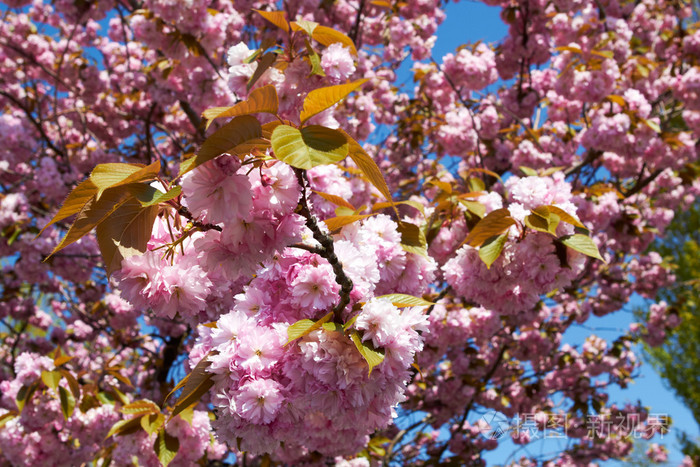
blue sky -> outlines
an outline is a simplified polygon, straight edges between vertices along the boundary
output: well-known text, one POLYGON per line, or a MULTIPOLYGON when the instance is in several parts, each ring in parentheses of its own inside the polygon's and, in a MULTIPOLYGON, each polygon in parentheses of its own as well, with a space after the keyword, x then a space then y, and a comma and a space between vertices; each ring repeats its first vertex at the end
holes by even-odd
MULTIPOLYGON (((657 436, 653 441, 665 444, 669 450, 669 465, 677 465, 683 457, 677 444, 675 433, 680 429, 696 437, 700 436, 700 431, 691 413, 664 384, 660 377, 649 364, 643 362, 638 379, 625 390, 615 387, 609 391, 610 400, 622 405, 626 402, 635 402, 640 399, 643 405, 649 407, 652 414, 667 414, 673 421, 671 432, 661 439, 657 436)), ((446 19, 438 31, 438 38, 432 56, 439 62, 446 53, 453 52, 459 44, 481 40, 488 43, 498 43, 507 33, 507 27, 500 18, 500 8, 488 6, 484 4, 470 1, 448 4, 446 19)), ((634 308, 644 306, 642 299, 636 296, 629 305, 624 309, 603 317, 592 317, 583 325, 575 325, 564 335, 564 341, 572 345, 581 344, 590 333, 611 340, 623 333, 635 319, 632 312, 634 308)), ((517 447, 507 441, 495 451, 487 453, 485 457, 489 465, 505 462, 517 447)), ((543 443, 534 444, 530 450, 532 454, 557 450, 558 442, 548 440, 543 443)), ((607 461, 602 464, 609 466, 625 465, 616 461, 607 461)), ((476 413, 474 422, 480 417, 476 413)), ((641 360, 641 348, 638 353, 641 360)))

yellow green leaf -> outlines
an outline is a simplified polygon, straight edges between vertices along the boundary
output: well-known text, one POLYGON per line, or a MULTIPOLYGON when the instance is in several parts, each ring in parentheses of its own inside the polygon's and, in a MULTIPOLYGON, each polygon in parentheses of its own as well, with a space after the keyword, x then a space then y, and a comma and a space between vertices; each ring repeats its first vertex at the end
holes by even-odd
POLYGON ((563 244, 572 249, 583 254, 600 260, 605 262, 593 240, 586 235, 580 234, 575 234, 562 237, 559 239, 563 244))
POLYGON ((287 330, 288 340, 285 345, 308 334, 321 327, 332 318, 334 312, 330 312, 318 320, 303 319, 296 322, 289 326, 287 330))
POLYGON ((58 371, 42 371, 41 378, 45 385, 51 389, 56 390, 63 375, 58 371))
POLYGON ((181 176, 200 165, 225 153, 239 145, 262 136, 262 127, 257 119, 249 115, 243 115, 235 118, 223 126, 206 139, 202 146, 195 156, 183 161, 180 167, 179 175, 181 176))
POLYGON ((2 429, 5 424, 17 416, 17 412, 10 411, 0 415, 0 429, 2 429))
POLYGON ((316 166, 338 162, 348 155, 348 143, 343 133, 318 125, 313 125, 299 129, 286 125, 279 125, 273 130, 271 142, 276 158, 296 168, 303 169, 310 169, 316 166))
POLYGON ((153 206, 162 203, 164 203, 180 195, 181 191, 181 186, 176 186, 166 192, 164 192, 148 184, 140 183, 128 184, 128 188, 131 194, 140 202, 143 207, 153 206))
POLYGON ((203 112, 203 115, 207 120, 206 128, 208 129, 213 120, 219 118, 233 117, 257 113, 265 113, 276 114, 278 111, 278 96, 274 85, 267 85, 251 91, 246 100, 231 107, 217 107, 208 109, 203 112))
POLYGON ((495 236, 488 239, 479 247, 479 258, 486 264, 488 269, 490 269, 490 267, 500 255, 508 236, 503 234, 495 236))
POLYGON ((146 251, 147 244, 150 239, 154 222, 160 208, 156 205, 145 207, 135 198, 130 198, 127 202, 123 203, 110 217, 98 225, 96 232, 99 246, 108 275, 121 267, 121 263, 124 258, 142 253, 146 251))
POLYGON ((147 166, 139 164, 109 163, 97 165, 93 170, 89 178, 98 189, 97 198, 99 199, 106 189, 123 185, 155 179, 160 170, 160 162, 157 161, 147 166))
POLYGON ((562 209, 556 206, 548 205, 546 208, 550 213, 555 214, 563 221, 577 227, 585 229, 585 225, 583 224, 577 219, 562 209))
POLYGON ((361 79, 351 83, 338 85, 316 89, 310 92, 304 100, 303 109, 300 115, 300 119, 302 124, 310 118, 331 107, 342 100, 369 80, 361 79))
POLYGON ((308 34, 311 37, 314 31, 319 25, 318 23, 311 21, 303 20, 299 20, 291 23, 292 30, 296 32, 302 30, 308 34))
POLYGON ((517 222, 511 217, 507 208, 501 208, 490 213, 478 222, 467 237, 466 242, 472 246, 479 246, 491 237, 502 234, 517 222))
POLYGON ((357 331, 351 331, 350 335, 353 342, 360 353, 367 363, 368 365, 368 376, 371 376, 372 369, 383 362, 384 358, 384 353, 374 348, 371 342, 362 342, 362 341, 357 331))
POLYGON ((154 444, 154 450, 163 467, 167 467, 169 463, 173 460, 176 455, 179 448, 179 442, 177 438, 167 433, 162 427, 158 432, 158 434, 154 444))
POLYGON ((141 427, 144 431, 150 435, 155 432, 163 426, 165 421, 165 416, 161 413, 152 413, 139 417, 141 427))
POLYGON ((422 298, 421 298, 405 294, 388 294, 386 295, 378 296, 377 299, 382 299, 390 301, 394 306, 399 307, 426 306, 430 306, 435 304, 422 298))

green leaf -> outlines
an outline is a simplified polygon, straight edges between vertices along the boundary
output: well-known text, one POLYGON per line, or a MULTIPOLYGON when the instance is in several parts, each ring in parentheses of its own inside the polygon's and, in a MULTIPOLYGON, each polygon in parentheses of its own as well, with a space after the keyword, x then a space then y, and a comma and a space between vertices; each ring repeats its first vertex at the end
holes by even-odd
POLYGON ((163 426, 165 422, 165 416, 161 413, 152 413, 139 417, 140 424, 144 431, 150 435, 155 432, 163 426))
POLYGON ((157 161, 147 166, 140 164, 110 163, 100 164, 95 167, 90 175, 90 179, 94 185, 98 188, 97 199, 101 197, 102 193, 107 189, 132 183, 154 180, 157 176, 160 170, 160 162, 157 161))
POLYGON ((164 192, 148 184, 142 184, 132 184, 128 186, 130 193, 140 202, 143 207, 153 206, 162 203, 164 203, 179 196, 182 190, 180 186, 176 186, 166 192, 164 192))
MULTIPOLYGON (((193 404, 197 403, 203 395, 207 393, 214 383, 212 374, 205 371, 212 363, 205 356, 183 380, 182 385, 183 390, 178 399, 169 418, 172 418, 193 404)), ((179 383, 171 393, 182 387, 179 383)))
POLYGON ((483 204, 476 201, 464 200, 460 200, 460 203, 466 207, 469 212, 475 215, 480 218, 483 218, 486 212, 486 208, 483 204))
POLYGON ((593 240, 586 235, 580 234, 575 234, 562 237, 559 239, 563 244, 572 249, 585 255, 598 259, 605 262, 593 240))
POLYGON ((233 117, 258 113, 264 113, 277 114, 279 105, 277 92, 273 85, 267 85, 251 91, 246 100, 231 107, 217 107, 208 109, 203 112, 203 116, 207 119, 206 129, 208 129, 213 120, 219 118, 233 117))
POLYGON ((160 413, 160 408, 153 402, 149 400, 146 399, 142 400, 136 401, 121 407, 120 412, 124 414, 145 414, 160 413))
POLYGON ((331 107, 342 100, 369 80, 361 79, 351 83, 338 85, 316 89, 310 92, 304 100, 303 109, 300 115, 300 119, 302 124, 310 118, 331 107))
POLYGON ((537 171, 529 167, 523 166, 519 167, 519 169, 527 176, 538 176, 537 171))
POLYGON ((507 208, 501 208, 490 213, 478 222, 466 238, 466 242, 472 246, 476 247, 481 245, 488 239, 492 237, 503 233, 517 222, 511 217, 507 208))
POLYGON ((313 49, 309 41, 306 39, 306 47, 308 55, 307 57, 310 64, 311 68, 310 76, 315 75, 322 76, 326 76, 326 75, 321 65, 321 58, 317 52, 313 49))
POLYGON ((120 206, 108 219, 98 225, 96 231, 98 242, 107 273, 110 274, 121 267, 121 262, 125 258, 146 252, 147 244, 150 239, 154 223, 160 208, 156 205, 145 207, 134 197, 120 206))
POLYGON ((562 209, 556 206, 552 205, 545 206, 539 207, 534 210, 538 212, 541 208, 545 208, 550 214, 554 214, 558 216, 561 220, 574 226, 585 229, 585 225, 583 224, 577 219, 562 209))
POLYGON ((302 337, 318 329, 331 319, 334 312, 330 312, 318 320, 303 319, 296 322, 289 326, 287 330, 288 340, 285 344, 286 346, 293 341, 302 337))
POLYGON ((368 365, 368 376, 371 376, 372 369, 383 362, 384 358, 384 352, 375 349, 371 342, 362 342, 362 341, 357 331, 351 331, 350 335, 353 342, 360 353, 367 363, 368 365))
POLYGON ((51 388, 55 391, 57 388, 59 383, 62 378, 61 372, 57 371, 42 371, 41 375, 41 379, 47 387, 51 388))
POLYGON ((257 119, 249 115, 242 115, 234 119, 223 126, 206 139, 196 156, 190 158, 182 162, 180 168, 179 177, 200 165, 219 156, 235 147, 248 141, 262 137, 262 127, 257 119))
POLYGON ((72 393, 62 386, 58 386, 61 409, 65 419, 70 418, 73 414, 76 403, 75 399, 72 393))
POLYGON ((177 438, 167 433, 164 429, 160 429, 154 444, 154 450, 163 467, 166 467, 175 457, 179 448, 179 442, 177 438))
POLYGON ((479 258, 486 264, 488 269, 500 255, 507 239, 507 234, 500 234, 502 235, 495 236, 488 239, 483 243, 479 249, 479 258))
POLYGON ((378 296, 377 299, 382 299, 390 301, 394 306, 399 307, 426 306, 430 306, 435 304, 435 303, 425 300, 422 298, 404 294, 388 294, 386 295, 378 296))
POLYGON ((338 131, 317 125, 305 127, 300 130, 287 125, 279 125, 273 130, 271 138, 272 147, 275 153, 275 157, 293 167, 306 170, 321 165, 335 163, 345 158, 348 154, 348 143, 344 135, 338 131))

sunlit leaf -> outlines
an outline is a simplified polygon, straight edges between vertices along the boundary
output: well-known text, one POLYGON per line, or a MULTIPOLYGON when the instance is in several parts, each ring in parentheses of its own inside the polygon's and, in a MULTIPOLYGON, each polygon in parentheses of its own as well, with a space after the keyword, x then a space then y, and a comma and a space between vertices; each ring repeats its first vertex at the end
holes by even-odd
POLYGON ((299 20, 291 23, 292 30, 297 31, 303 30, 307 35, 312 36, 314 31, 319 25, 318 23, 311 21, 303 20, 299 20))
POLYGON ((156 413, 160 413, 160 408, 153 402, 149 400, 145 399, 130 403, 120 408, 120 412, 124 414, 141 414, 156 413))
POLYGON ((145 252, 147 244, 150 239, 155 219, 160 209, 157 205, 153 206, 143 207, 137 199, 131 198, 117 209, 110 217, 97 226, 97 239, 106 269, 109 274, 121 267, 121 263, 124 258, 145 252))
POLYGON ((165 416, 161 413, 153 413, 139 417, 140 424, 144 431, 150 435, 155 432, 163 426, 165 422, 165 416))
POLYGON ((6 423, 15 418, 18 414, 15 412, 9 411, 11 412, 5 412, 4 414, 0 415, 0 429, 2 429, 6 423))
POLYGON ((109 163, 97 165, 93 170, 89 178, 98 189, 97 196, 98 200, 106 189, 138 182, 154 180, 160 171, 160 162, 157 161, 147 166, 139 164, 109 163))
POLYGON ((488 239, 479 247, 479 257, 486 265, 490 270, 490 267, 500 255, 508 236, 503 234, 495 236, 488 239))
POLYGON ((46 226, 42 228, 37 237, 41 235, 45 229, 55 223, 80 212, 86 203, 96 196, 98 189, 90 179, 88 178, 75 187, 68 196, 57 213, 46 226))
POLYGON ((338 206, 342 206, 347 208, 352 211, 356 211, 356 208, 348 201, 346 199, 339 196, 319 191, 313 190, 313 192, 321 197, 326 200, 338 206))
POLYGON ((465 242, 473 246, 479 246, 491 237, 499 235, 503 233, 517 222, 510 216, 510 212, 505 208, 501 208, 490 213, 485 217, 479 221, 469 234, 465 242))
POLYGON ((52 388, 50 389, 56 390, 63 375, 58 371, 42 371, 41 375, 41 379, 47 387, 52 388))
POLYGON ((316 166, 338 162, 348 155, 348 143, 344 135, 338 131, 317 125, 309 126, 299 129, 286 125, 279 125, 273 131, 271 141, 276 158, 294 167, 302 169, 310 169, 316 166))
POLYGON ((98 201, 94 196, 85 204, 68 231, 61 241, 54 249, 49 256, 50 257, 58 251, 75 242, 91 231, 95 227, 108 217, 129 199, 133 199, 127 189, 123 186, 118 186, 105 190, 98 201))
POLYGON ((572 249, 583 254, 600 260, 605 262, 593 240, 586 235, 580 234, 575 234, 562 237, 559 239, 563 244, 572 249))
POLYGON ((362 342, 362 341, 357 331, 351 331, 350 335, 353 342, 360 353, 367 363, 368 365, 368 376, 371 376, 372 369, 383 362, 384 358, 384 352, 376 349, 375 349, 371 342, 362 342))
POLYGON ((140 421, 140 417, 134 417, 134 418, 123 420, 118 421, 113 425, 108 433, 105 437, 106 439, 114 435, 126 435, 137 432, 141 428, 140 421))
POLYGON ((231 107, 217 107, 208 109, 203 112, 203 116, 208 120, 206 126, 207 130, 214 119, 232 117, 257 113, 265 113, 276 114, 278 111, 278 96, 274 85, 267 85, 251 91, 246 100, 231 107))
POLYGON ((303 109, 300 115, 300 119, 302 124, 310 118, 331 107, 342 100, 369 80, 361 79, 351 83, 338 85, 316 89, 310 92, 304 100, 303 109))
MULTIPOLYGON (((349 145, 349 150, 348 154, 355 164, 360 170, 385 198, 389 203, 393 203, 391 193, 381 171, 375 162, 358 142, 344 131, 340 130, 344 135, 349 145)), ((396 213, 398 217, 398 211, 396 213)))
POLYGON ((135 184, 128 185, 129 192, 141 203, 142 207, 154 206, 155 205, 166 202, 179 196, 181 192, 181 186, 176 186, 172 188, 167 192, 164 192, 148 184, 135 183, 135 184))
POLYGON ((286 32, 288 32, 290 27, 286 17, 285 13, 280 11, 272 11, 252 10, 259 14, 265 19, 274 25, 286 32))
POLYGON ((249 115, 243 115, 235 118, 223 126, 206 139, 202 146, 195 156, 188 159, 182 162, 179 174, 181 176, 200 165, 215 158, 231 149, 248 141, 262 137, 262 127, 257 119, 249 115))
POLYGON ((357 55, 357 51, 355 45, 350 37, 334 29, 325 26, 319 25, 314 30, 312 38, 324 46, 328 46, 334 43, 340 43, 344 46, 349 48, 352 54, 357 55))
POLYGON ((377 299, 382 299, 390 301, 394 306, 399 307, 426 306, 430 306, 435 304, 422 298, 409 295, 405 294, 388 294, 386 295, 378 296, 377 299))
POLYGON ((337 216, 332 218, 326 219, 323 221, 331 232, 333 232, 347 225, 362 219, 372 216, 372 214, 368 214, 364 215, 349 215, 337 216))
POLYGON ((179 448, 179 442, 177 438, 169 434, 164 429, 160 429, 156 438, 154 445, 154 450, 163 467, 167 467, 169 463, 173 460, 176 455, 179 448))
POLYGON ((172 418, 190 406, 198 402, 203 395, 207 393, 214 383, 212 374, 205 370, 212 364, 207 358, 203 358, 199 363, 186 378, 182 391, 176 403, 170 416, 172 418))
POLYGON ((285 345, 310 333, 322 326, 332 318, 334 312, 330 312, 318 320, 303 319, 296 322, 289 326, 287 329, 288 340, 285 345))

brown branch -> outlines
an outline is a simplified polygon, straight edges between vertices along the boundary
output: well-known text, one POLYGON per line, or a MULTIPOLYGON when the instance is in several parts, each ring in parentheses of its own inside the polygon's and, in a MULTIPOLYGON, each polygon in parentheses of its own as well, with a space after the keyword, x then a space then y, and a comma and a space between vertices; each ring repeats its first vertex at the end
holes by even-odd
POLYGON ((346 275, 339 260, 334 251, 333 240, 329 235, 321 231, 315 218, 311 213, 306 200, 306 180, 305 171, 298 169, 294 169, 301 189, 301 195, 297 211, 297 213, 306 218, 306 226, 312 231, 314 238, 321 246, 318 250, 318 254, 327 260, 333 269, 336 281, 341 286, 340 295, 340 300, 337 305, 333 308, 334 320, 339 323, 342 323, 342 312, 348 304, 350 300, 349 295, 353 288, 352 280, 346 275))

